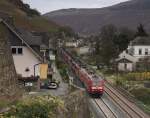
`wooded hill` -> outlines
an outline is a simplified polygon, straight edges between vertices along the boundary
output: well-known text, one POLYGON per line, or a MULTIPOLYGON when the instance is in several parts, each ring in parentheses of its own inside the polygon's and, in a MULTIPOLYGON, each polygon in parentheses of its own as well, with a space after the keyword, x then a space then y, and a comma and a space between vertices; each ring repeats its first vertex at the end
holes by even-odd
POLYGON ((129 1, 118 4, 110 7, 93 9, 64 9, 56 11, 51 12, 44 15, 46 17, 49 19, 54 21, 59 24, 64 25, 70 26, 72 28, 78 33, 83 34, 89 34, 97 33, 103 25, 112 24, 117 26, 118 27, 127 27, 130 29, 136 29, 140 22, 141 23, 145 26, 146 30, 150 32, 150 21, 149 23, 150 15, 150 0, 129 0, 129 1))
POLYGON ((42 32, 47 31, 51 32, 56 31, 59 26, 55 23, 51 21, 46 20, 45 18, 41 17, 39 12, 33 9, 31 9, 29 5, 25 4, 20 0, 0 0, 0 15, 5 13, 13 17, 14 22, 15 24, 15 26, 27 29, 31 31, 40 31, 42 32))

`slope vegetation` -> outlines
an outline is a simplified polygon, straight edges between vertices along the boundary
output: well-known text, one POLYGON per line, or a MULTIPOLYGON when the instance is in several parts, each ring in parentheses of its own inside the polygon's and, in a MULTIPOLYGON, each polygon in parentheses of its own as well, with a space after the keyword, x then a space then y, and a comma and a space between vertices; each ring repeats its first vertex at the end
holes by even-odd
POLYGON ((51 12, 44 15, 46 17, 51 20, 55 21, 57 23, 62 25, 66 25, 72 27, 76 32, 84 34, 93 33, 97 33, 102 26, 105 25, 109 24, 113 24, 119 27, 128 27, 132 29, 135 29, 139 23, 140 23, 144 24, 146 29, 149 31, 150 31, 150 21, 149 23, 150 15, 150 0, 133 0, 125 2, 109 7, 93 9, 65 9, 51 12))
POLYGON ((12 16, 16 26, 19 27, 25 28, 31 31, 35 30, 36 31, 54 31, 58 29, 56 28, 60 27, 55 23, 51 21, 49 21, 39 15, 39 14, 36 10, 30 9, 29 5, 25 4, 23 4, 21 0, 0 0, 0 15, 5 13, 10 15, 11 16, 12 16))

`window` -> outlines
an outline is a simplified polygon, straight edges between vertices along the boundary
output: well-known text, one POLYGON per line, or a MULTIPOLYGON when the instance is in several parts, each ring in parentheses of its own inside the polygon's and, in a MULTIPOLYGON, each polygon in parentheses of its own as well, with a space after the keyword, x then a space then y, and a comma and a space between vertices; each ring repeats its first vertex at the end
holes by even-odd
POLYGON ((145 51, 145 55, 148 55, 148 49, 146 47, 145 51))
POLYGON ((124 69, 127 70, 127 64, 125 62, 124 67, 124 69))
POLYGON ((12 48, 12 54, 16 54, 17 53, 17 49, 16 48, 12 48))
POLYGON ((20 48, 14 47, 12 49, 12 54, 16 54, 20 55, 23 54, 23 49, 19 47, 20 48))
POLYGON ((22 54, 23 52, 22 48, 18 48, 18 54, 22 54))
POLYGON ((139 49, 139 55, 142 55, 142 49, 139 49))

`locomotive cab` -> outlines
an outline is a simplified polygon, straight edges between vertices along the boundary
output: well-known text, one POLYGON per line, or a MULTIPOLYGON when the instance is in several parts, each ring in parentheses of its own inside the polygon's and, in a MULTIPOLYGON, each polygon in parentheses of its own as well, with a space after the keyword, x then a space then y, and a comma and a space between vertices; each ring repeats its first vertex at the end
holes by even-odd
POLYGON ((93 81, 92 79, 92 85, 90 91, 91 89, 90 93, 100 95, 102 95, 104 90, 104 83, 102 79, 96 75, 93 75, 92 77, 93 81))

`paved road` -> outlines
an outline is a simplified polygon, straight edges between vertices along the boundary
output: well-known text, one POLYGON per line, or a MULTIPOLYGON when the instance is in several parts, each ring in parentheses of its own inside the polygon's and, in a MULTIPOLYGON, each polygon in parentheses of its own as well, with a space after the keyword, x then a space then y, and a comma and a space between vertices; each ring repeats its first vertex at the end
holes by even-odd
POLYGON ((49 90, 52 95, 59 96, 66 95, 68 92, 68 84, 63 82, 60 74, 59 71, 56 66, 54 62, 52 65, 54 72, 53 78, 59 81, 60 81, 59 88, 55 90, 56 89, 52 90, 49 90))
POLYGON ((68 88, 69 88, 68 84, 63 82, 60 74, 59 71, 56 66, 54 62, 52 65, 52 67, 54 71, 53 78, 59 81, 60 81, 59 87, 56 89, 42 89, 38 92, 30 92, 29 94, 44 95, 48 95, 48 94, 56 96, 65 96, 68 92, 68 88))

